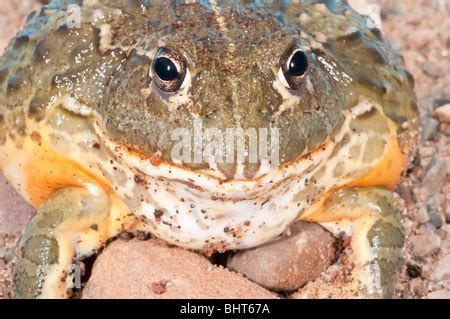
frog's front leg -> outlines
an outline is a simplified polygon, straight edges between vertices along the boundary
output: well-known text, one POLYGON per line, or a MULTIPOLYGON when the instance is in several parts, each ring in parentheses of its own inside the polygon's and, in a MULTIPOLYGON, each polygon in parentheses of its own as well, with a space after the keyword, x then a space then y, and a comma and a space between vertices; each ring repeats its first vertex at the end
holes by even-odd
POLYGON ((391 298, 397 273, 399 269, 404 238, 403 232, 400 222, 400 203, 389 190, 377 187, 369 187, 367 188, 350 188, 336 191, 330 194, 321 204, 321 208, 305 219, 310 221, 319 222, 325 227, 333 231, 347 228, 347 234, 352 236, 351 245, 355 258, 355 267, 352 273, 352 281, 349 288, 355 297, 370 298, 391 298))
POLYGON ((121 218, 127 218, 122 212, 118 212, 115 206, 114 199, 101 189, 92 185, 89 189, 73 187, 67 187, 56 191, 50 199, 40 208, 27 225, 19 244, 20 256, 14 269, 14 278, 15 294, 17 298, 67 298, 70 294, 71 282, 66 274, 71 270, 74 260, 89 256, 96 252, 106 241, 120 230, 121 218))

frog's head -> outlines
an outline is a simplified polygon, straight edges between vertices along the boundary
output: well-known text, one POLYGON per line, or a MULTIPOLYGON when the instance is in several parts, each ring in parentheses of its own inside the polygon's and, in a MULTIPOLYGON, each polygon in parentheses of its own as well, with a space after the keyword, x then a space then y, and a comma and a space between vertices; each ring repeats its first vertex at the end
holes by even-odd
POLYGON ((154 42, 155 46, 147 51, 137 50, 131 52, 108 86, 108 100, 102 112, 107 120, 107 127, 115 138, 147 155, 156 154, 165 162, 181 164, 192 169, 208 170, 210 174, 227 179, 251 179, 267 171, 267 164, 271 169, 294 160, 321 145, 341 121, 345 98, 338 94, 340 86, 344 85, 333 78, 332 63, 328 62, 312 37, 271 14, 243 8, 238 10, 209 8, 199 5, 181 6, 177 16, 154 42), (235 143, 234 151, 227 146, 227 129, 233 129, 236 135, 243 131, 246 136, 256 133, 257 140, 245 138, 245 148, 251 152, 256 147, 261 150, 259 142, 263 142, 267 147, 266 158, 257 153, 257 159, 246 156, 243 168, 239 168, 239 142, 235 143), (213 138, 223 150, 222 159, 215 152, 216 171, 208 162, 208 129, 212 129, 213 138), (203 130, 203 159, 196 157, 200 124, 203 130), (188 142, 188 147, 182 148, 179 143, 188 142), (227 158, 227 150, 235 154, 227 158), (235 175, 239 169, 241 176, 235 175))

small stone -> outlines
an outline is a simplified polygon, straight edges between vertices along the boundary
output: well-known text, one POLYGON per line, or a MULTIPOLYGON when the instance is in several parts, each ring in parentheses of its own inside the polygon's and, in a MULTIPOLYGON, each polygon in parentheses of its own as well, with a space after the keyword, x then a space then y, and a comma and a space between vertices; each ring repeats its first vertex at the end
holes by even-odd
POLYGON ((425 224, 420 226, 418 234, 427 234, 436 233, 437 231, 437 229, 432 223, 428 222, 425 224))
POLYGON ((429 221, 438 229, 442 227, 443 223, 443 219, 437 207, 436 208, 436 203, 435 199, 431 197, 427 202, 426 207, 427 212, 429 217, 429 221))
POLYGON ((441 283, 437 282, 436 282, 430 281, 432 282, 427 282, 427 287, 430 292, 433 291, 441 290, 443 287, 441 283))
POLYGON ((413 215, 413 220, 419 223, 420 224, 424 224, 428 222, 430 218, 428 214, 428 212, 426 206, 421 206, 413 215))
POLYGON ((410 242, 412 246, 412 253, 417 257, 425 257, 439 251, 441 242, 441 240, 438 235, 434 234, 430 234, 428 235, 415 235, 410 238, 410 242))
POLYGON ((421 118, 421 125, 422 129, 421 134, 421 138, 423 142, 430 140, 432 140, 436 135, 438 130, 439 122, 439 121, 434 118, 428 116, 424 116, 422 117, 421 118))
POLYGON ((431 40, 432 40, 434 36, 433 33, 426 29, 420 29, 416 31, 418 32, 414 32, 414 34, 410 34, 409 38, 407 42, 410 46, 413 49, 420 50, 426 47, 431 40))
POLYGON ((450 291, 445 289, 441 289, 441 290, 434 291, 429 293, 427 297, 427 299, 450 299, 450 291))
POLYGON ((6 180, 0 170, 0 232, 14 233, 15 232, 22 231, 27 223, 32 214, 35 212, 35 209, 30 206, 6 181, 6 180))
POLYGON ((444 224, 440 230, 441 231, 446 234, 444 234, 441 236, 440 237, 444 239, 450 240, 450 224, 444 224))
POLYGON ((448 204, 445 211, 445 217, 446 223, 450 224, 450 204, 448 204))
POLYGON ((448 290, 450 290, 450 280, 446 280, 448 281, 445 281, 442 283, 443 287, 444 288, 448 290))
POLYGON ((430 163, 425 170, 425 173, 422 179, 422 187, 426 190, 427 194, 435 194, 440 192, 446 183, 446 178, 447 170, 445 161, 441 156, 435 155, 432 159, 430 163))
POLYGON ((450 104, 450 96, 448 97, 444 97, 433 99, 432 103, 432 107, 435 109, 446 104, 450 104))
POLYGON ((319 276, 331 263, 335 256, 334 245, 334 238, 322 228, 315 224, 303 222, 297 222, 290 227, 291 235, 285 235, 274 241, 258 247, 242 251, 231 257, 228 263, 229 268, 242 274, 251 280, 266 288, 278 291, 292 291, 296 290, 309 281, 313 280, 319 276))
POLYGON ((434 154, 436 153, 436 149, 433 147, 420 147, 419 149, 419 153, 421 157, 430 157, 434 154))
POLYGON ((438 127, 439 131, 440 132, 446 136, 450 137, 450 123, 440 123, 439 128, 438 127))
POLYGON ((166 286, 165 284, 157 283, 152 283, 151 287, 154 293, 157 294, 161 294, 165 292, 166 290, 166 286))
POLYGON ((450 279, 450 255, 448 255, 444 257, 435 265, 434 270, 431 276, 431 279, 435 281, 439 281, 448 280, 450 279))
POLYGON ((441 74, 441 73, 437 66, 434 64, 430 62, 427 62, 424 67, 424 72, 429 76, 434 78, 438 78, 441 74))
POLYGON ((441 106, 435 109, 433 113, 435 117, 439 119, 441 122, 450 123, 450 103, 441 106))
POLYGON ((423 297, 428 291, 423 281, 420 277, 416 277, 418 278, 415 278, 410 281, 410 285, 411 289, 415 295, 416 294, 419 297, 423 297))
POLYGON ((146 241, 142 241, 135 239, 125 241, 120 239, 111 243, 98 257, 94 264, 91 276, 83 291, 83 299, 101 299, 144 298, 148 299, 209 298, 229 299, 256 298, 278 298, 274 294, 250 281, 239 274, 213 265, 205 257, 191 251, 177 247, 172 247, 158 240, 153 239, 146 241))
POLYGON ((13 259, 14 255, 14 248, 7 248, 4 255, 4 258, 3 258, 6 263, 8 263, 13 259))

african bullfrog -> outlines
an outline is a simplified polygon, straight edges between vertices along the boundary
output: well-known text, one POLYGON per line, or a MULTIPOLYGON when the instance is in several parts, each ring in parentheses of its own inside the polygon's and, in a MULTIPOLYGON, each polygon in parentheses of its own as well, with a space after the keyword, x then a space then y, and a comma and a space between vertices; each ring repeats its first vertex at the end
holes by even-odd
POLYGON ((391 297, 404 239, 399 217, 402 206, 393 191, 411 158, 418 126, 418 113, 411 74, 405 69, 402 58, 384 41, 381 32, 343 1, 333 0, 262 1, 60 0, 51 2, 30 15, 22 31, 13 39, 0 61, 0 166, 9 182, 37 210, 24 231, 19 245, 20 255, 14 270, 15 294, 23 298, 68 298, 73 285, 67 274, 73 262, 95 254, 112 238, 123 231, 144 231, 171 244, 200 251, 227 251, 259 246, 280 236, 297 220, 319 223, 332 232, 350 237, 355 260, 353 279, 350 283, 356 297, 391 297))

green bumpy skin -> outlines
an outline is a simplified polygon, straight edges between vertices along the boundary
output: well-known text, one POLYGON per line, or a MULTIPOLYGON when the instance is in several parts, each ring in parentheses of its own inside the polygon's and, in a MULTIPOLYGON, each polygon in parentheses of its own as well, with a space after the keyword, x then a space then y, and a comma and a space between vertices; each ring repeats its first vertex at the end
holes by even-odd
POLYGON ((336 233, 346 228, 340 228, 342 222, 351 221, 349 233, 352 237, 351 242, 351 247, 355 256, 355 267, 352 273, 352 278, 347 287, 343 288, 344 295, 362 298, 392 298, 401 263, 402 250, 404 243, 404 232, 400 221, 402 205, 397 197, 390 191, 384 188, 376 187, 367 187, 363 188, 348 188, 334 192, 326 200, 322 208, 322 225, 336 233), (332 218, 326 221, 326 214, 331 214, 332 218), (333 220, 337 222, 328 222, 333 220))
POLYGON ((89 236, 101 238, 101 233, 106 229, 110 210, 110 204, 109 197, 105 194, 93 195, 86 190, 79 188, 67 187, 56 192, 49 200, 32 218, 28 224, 21 238, 19 245, 21 256, 16 265, 14 271, 15 297, 20 298, 66 298, 69 293, 68 286, 65 280, 68 270, 74 258, 87 257, 95 253, 103 245, 103 241, 92 241, 87 251, 85 247, 81 248, 80 243, 89 236), (90 225, 88 232, 80 226, 84 224, 90 225))

